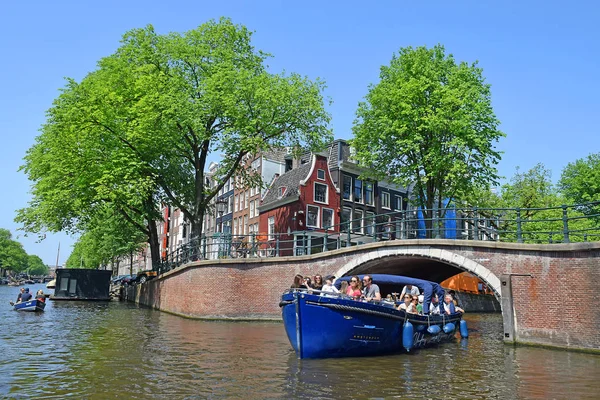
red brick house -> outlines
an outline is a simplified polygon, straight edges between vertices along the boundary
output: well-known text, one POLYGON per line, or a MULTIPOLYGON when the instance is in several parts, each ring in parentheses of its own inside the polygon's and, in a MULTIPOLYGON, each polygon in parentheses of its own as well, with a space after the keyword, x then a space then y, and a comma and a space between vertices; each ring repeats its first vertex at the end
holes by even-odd
POLYGON ((266 192, 260 207, 259 228, 261 235, 267 239, 272 253, 278 247, 280 256, 314 254, 323 251, 325 246, 332 249, 336 248, 339 235, 339 225, 340 195, 334 184, 328 167, 327 158, 321 155, 312 155, 308 162, 277 177, 266 192))

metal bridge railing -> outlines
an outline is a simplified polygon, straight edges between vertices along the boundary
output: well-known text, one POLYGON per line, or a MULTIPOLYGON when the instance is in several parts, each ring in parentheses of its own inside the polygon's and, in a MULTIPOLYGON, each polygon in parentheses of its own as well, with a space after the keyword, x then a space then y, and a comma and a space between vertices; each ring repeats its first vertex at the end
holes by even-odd
POLYGON ((541 208, 516 208, 512 209, 470 208, 418 209, 397 211, 376 215, 367 215, 363 218, 344 220, 339 224, 323 228, 314 228, 302 231, 237 234, 219 232, 193 239, 167 255, 155 269, 164 272, 190 262, 211 259, 232 259, 295 256, 320 253, 352 246, 386 240, 427 239, 455 239, 526 243, 561 243, 595 241, 600 240, 600 202, 586 204, 541 208))

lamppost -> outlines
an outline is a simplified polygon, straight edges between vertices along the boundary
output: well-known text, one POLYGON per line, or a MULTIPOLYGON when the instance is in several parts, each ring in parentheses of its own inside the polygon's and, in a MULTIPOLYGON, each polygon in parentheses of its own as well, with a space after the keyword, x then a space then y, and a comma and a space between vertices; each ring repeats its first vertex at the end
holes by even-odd
POLYGON ((225 242, 223 236, 223 229, 222 216, 225 211, 228 203, 224 199, 220 199, 215 202, 216 209, 219 219, 217 226, 217 232, 221 233, 219 236, 218 254, 220 256, 224 255, 225 242))

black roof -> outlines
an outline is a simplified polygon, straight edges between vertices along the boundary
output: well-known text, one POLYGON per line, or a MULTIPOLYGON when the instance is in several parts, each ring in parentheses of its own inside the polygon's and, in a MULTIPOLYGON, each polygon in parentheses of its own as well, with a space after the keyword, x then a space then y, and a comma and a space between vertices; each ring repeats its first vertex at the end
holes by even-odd
POLYGON ((310 170, 312 163, 308 162, 283 174, 274 180, 268 191, 266 193, 262 202, 262 206, 276 201, 280 199, 300 194, 299 193, 299 189, 300 181, 306 178, 310 170), (280 188, 286 187, 286 190, 283 197, 279 197, 280 188))

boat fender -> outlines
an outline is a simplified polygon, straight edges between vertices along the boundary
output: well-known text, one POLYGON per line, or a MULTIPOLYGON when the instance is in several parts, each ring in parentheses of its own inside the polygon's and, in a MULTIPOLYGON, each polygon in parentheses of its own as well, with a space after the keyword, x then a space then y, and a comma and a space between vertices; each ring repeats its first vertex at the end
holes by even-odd
POLYGON ((422 332, 426 330, 426 325, 419 324, 421 325, 416 325, 415 331, 416 330, 418 332, 422 332))
POLYGON ((454 324, 455 323, 448 323, 443 327, 443 331, 448 334, 448 333, 452 333, 455 329, 456 328, 454 324))
POLYGON ((440 333, 441 329, 439 325, 430 325, 427 330, 430 334, 434 335, 440 333))
POLYGON ((461 320, 460 323, 459 327, 461 336, 463 338, 468 338, 468 332, 467 323, 465 320, 461 320))
POLYGON ((410 322, 406 321, 404 324, 403 328, 402 337, 402 343, 404 348, 408 351, 412 348, 414 343, 413 339, 414 331, 413 326, 410 322))

